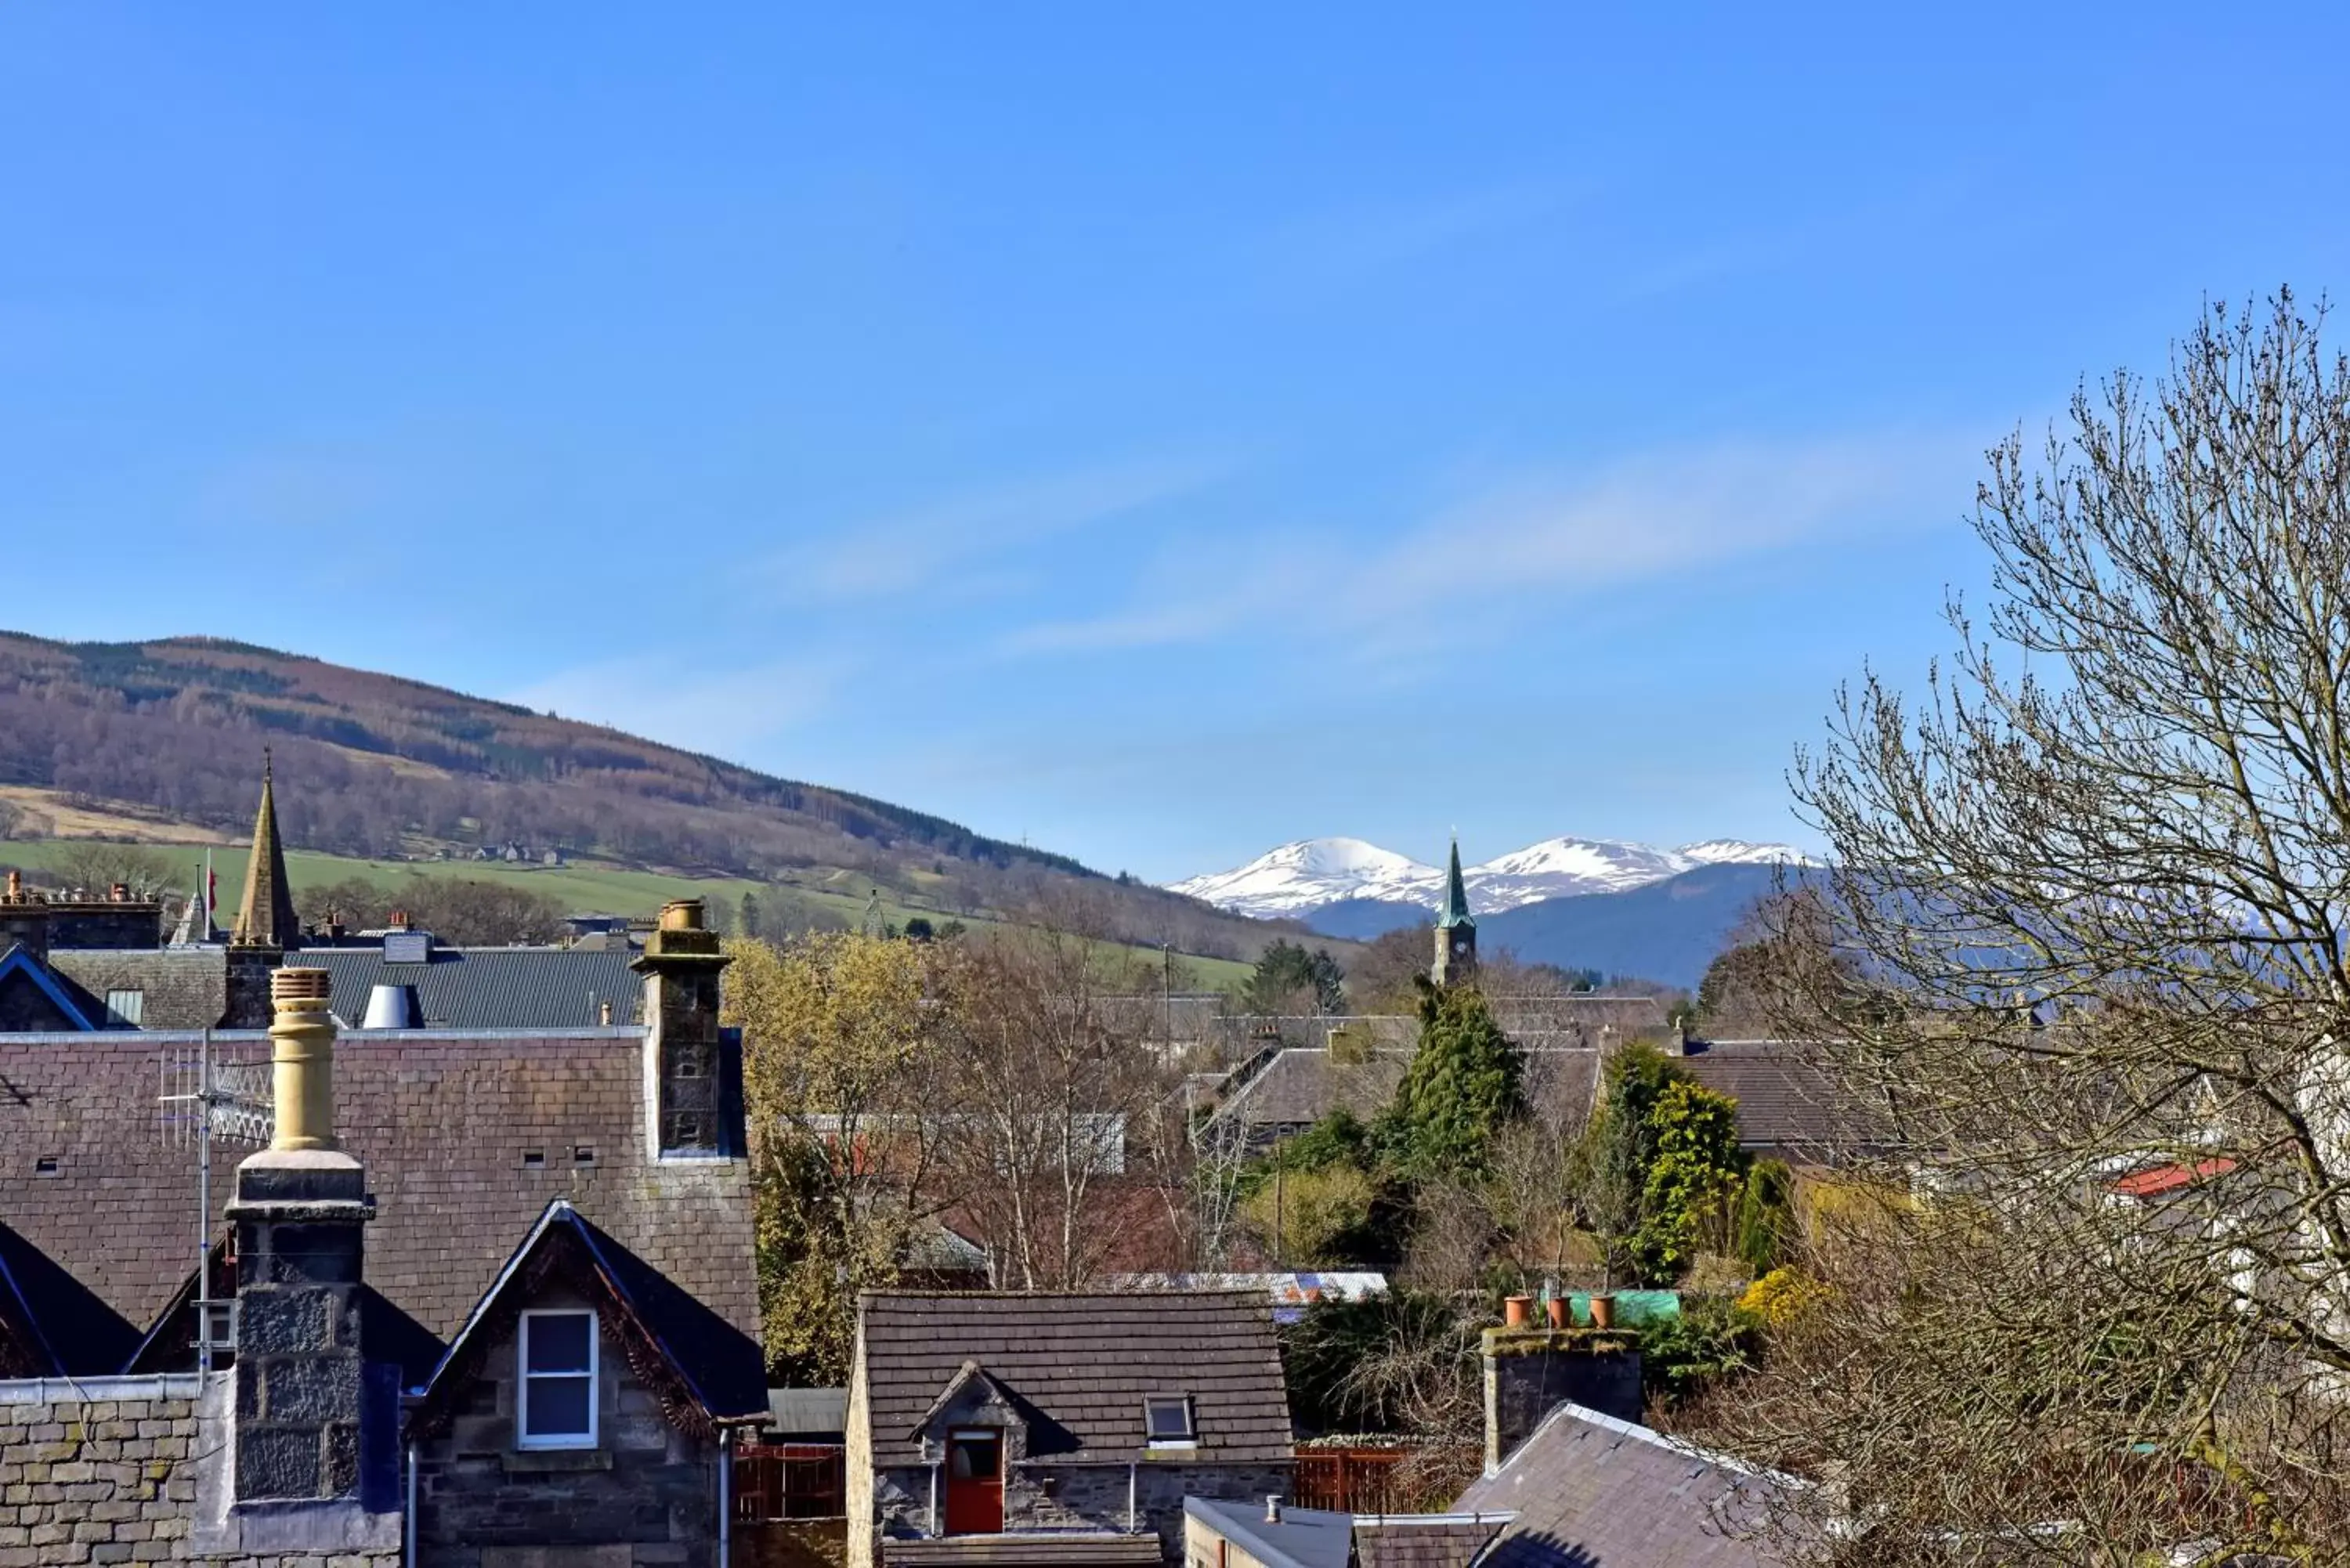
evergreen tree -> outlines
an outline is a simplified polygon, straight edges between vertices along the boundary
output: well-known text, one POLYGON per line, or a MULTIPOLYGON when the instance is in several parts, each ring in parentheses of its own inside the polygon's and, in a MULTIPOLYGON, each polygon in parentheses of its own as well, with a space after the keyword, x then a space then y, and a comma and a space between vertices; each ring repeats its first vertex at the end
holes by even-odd
POLYGON ((1280 1013, 1305 1006, 1325 1016, 1344 1011, 1344 971, 1326 949, 1309 950, 1285 940, 1277 940, 1264 950, 1242 992, 1243 1005, 1251 1012, 1280 1013))
POLYGON ((1746 1179, 1739 1146, 1735 1100, 1688 1080, 1678 1079, 1667 1085, 1648 1115, 1655 1147, 1642 1194, 1645 1221, 1634 1246, 1638 1262, 1650 1282, 1668 1283, 1687 1270, 1709 1235, 1722 1231, 1746 1179))
POLYGON ((756 896, 746 890, 740 900, 736 935, 746 940, 760 937, 761 909, 756 896))
POLYGON ((1399 1170, 1411 1179, 1482 1174, 1494 1133, 1523 1110, 1523 1055, 1496 1024, 1482 995, 1471 988, 1438 988, 1423 982, 1419 991, 1420 1041, 1385 1122, 1384 1140, 1399 1170))

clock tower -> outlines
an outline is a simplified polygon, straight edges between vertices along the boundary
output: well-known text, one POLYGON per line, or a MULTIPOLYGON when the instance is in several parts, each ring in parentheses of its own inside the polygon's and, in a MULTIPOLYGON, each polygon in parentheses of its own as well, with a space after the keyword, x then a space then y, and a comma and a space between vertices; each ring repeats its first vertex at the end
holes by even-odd
POLYGON ((1473 975, 1476 965, 1476 925, 1469 908, 1456 837, 1451 848, 1445 900, 1435 929, 1435 950, 1430 979, 1440 987, 1462 983, 1473 975))

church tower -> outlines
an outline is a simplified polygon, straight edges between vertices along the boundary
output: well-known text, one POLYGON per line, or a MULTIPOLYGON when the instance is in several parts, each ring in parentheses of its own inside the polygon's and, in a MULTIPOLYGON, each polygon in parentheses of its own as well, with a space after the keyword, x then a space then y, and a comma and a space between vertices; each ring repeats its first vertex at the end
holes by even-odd
POLYGON ((1473 975, 1476 965, 1476 924, 1470 911, 1456 836, 1451 849, 1445 900, 1435 929, 1435 952, 1430 979, 1439 986, 1450 986, 1465 981, 1473 975))

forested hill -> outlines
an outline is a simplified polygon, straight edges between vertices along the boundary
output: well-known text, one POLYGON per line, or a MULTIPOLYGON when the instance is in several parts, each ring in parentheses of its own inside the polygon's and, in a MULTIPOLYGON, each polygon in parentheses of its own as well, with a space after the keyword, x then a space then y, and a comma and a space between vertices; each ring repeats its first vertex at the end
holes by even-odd
POLYGON ((1107 881, 1070 858, 986 837, 936 816, 831 788, 782 779, 606 729, 400 679, 242 644, 192 637, 128 644, 60 643, 0 631, 0 784, 57 791, 78 800, 122 803, 174 820, 241 836, 251 826, 263 746, 275 749, 281 827, 292 846, 373 857, 461 853, 510 844, 698 874, 768 877, 813 867, 838 867, 924 892, 941 907, 1001 907, 1022 889, 1076 878, 1110 888, 1136 932, 1195 951, 1253 945, 1265 929, 1142 886, 1107 881), (1224 941, 1203 941, 1206 927, 1224 931, 1224 941))

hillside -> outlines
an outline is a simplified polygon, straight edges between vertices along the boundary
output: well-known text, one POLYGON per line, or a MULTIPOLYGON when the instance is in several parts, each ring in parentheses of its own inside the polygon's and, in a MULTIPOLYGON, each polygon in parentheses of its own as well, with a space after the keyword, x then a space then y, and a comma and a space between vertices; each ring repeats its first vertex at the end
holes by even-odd
POLYGON ((884 889, 899 905, 971 917, 1014 911, 1080 889, 1122 939, 1219 958, 1247 958, 1282 931, 1144 885, 1102 877, 1066 857, 993 839, 937 816, 826 786, 787 780, 599 727, 381 674, 237 643, 190 637, 140 643, 62 643, 0 631, 0 834, 23 838, 104 835, 156 843, 240 838, 251 825, 262 747, 275 751, 281 828, 292 848, 383 863, 471 862, 474 851, 520 844, 532 854, 703 880, 884 889))
POLYGON ((1481 920, 1480 940, 1495 949, 1509 949, 1524 960, 1638 977, 1693 989, 1756 903, 1774 891, 1781 871, 1770 865, 1726 863, 1706 866, 1626 891, 1555 898, 1498 914, 1481 920))
MULTIPOLYGON (((1758 900, 1774 891, 1779 868, 1768 864, 1723 861, 1618 891, 1569 895, 1479 916, 1480 941, 1488 951, 1509 950, 1522 961, 1640 978, 1692 989, 1758 900)), ((1390 930, 1425 926, 1428 911, 1414 902, 1355 898, 1321 906, 1305 918, 1315 931, 1347 940, 1369 941, 1390 930)))

